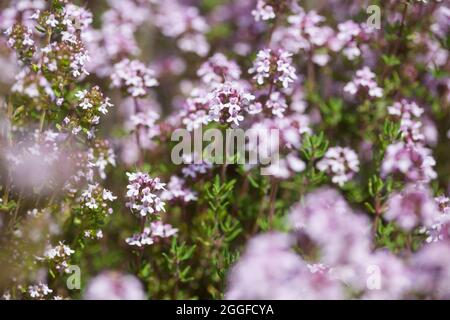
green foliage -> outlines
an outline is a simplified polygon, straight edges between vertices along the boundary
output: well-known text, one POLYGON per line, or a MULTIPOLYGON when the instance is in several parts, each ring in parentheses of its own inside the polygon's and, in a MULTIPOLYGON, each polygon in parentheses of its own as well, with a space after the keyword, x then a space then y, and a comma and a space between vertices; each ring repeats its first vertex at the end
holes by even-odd
POLYGON ((329 143, 326 139, 323 132, 321 132, 317 135, 312 135, 306 134, 303 139, 303 144, 301 148, 301 152, 308 161, 313 161, 316 159, 323 157, 328 147, 329 143))

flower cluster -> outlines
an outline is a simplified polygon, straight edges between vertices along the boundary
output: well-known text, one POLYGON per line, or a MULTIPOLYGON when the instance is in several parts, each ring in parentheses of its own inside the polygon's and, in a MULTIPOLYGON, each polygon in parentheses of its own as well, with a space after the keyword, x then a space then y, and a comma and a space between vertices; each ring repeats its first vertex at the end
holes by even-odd
POLYGON ((226 294, 226 299, 313 299, 322 298, 335 299, 341 296, 340 289, 335 282, 326 271, 318 271, 317 268, 311 267, 294 253, 290 248, 292 244, 293 239, 283 234, 274 233, 259 236, 251 240, 243 256, 237 265, 233 269, 229 278, 230 285, 226 294), (315 284, 320 282, 320 286, 315 284))
POLYGON ((112 214, 113 210, 112 208, 108 206, 108 202, 112 202, 118 198, 112 194, 108 189, 101 188, 99 184, 89 184, 85 190, 81 194, 79 201, 81 202, 82 206, 94 210, 101 209, 106 211, 108 214, 112 214))
POLYGON ((209 102, 208 95, 200 90, 195 90, 191 92, 191 97, 187 98, 185 103, 181 112, 181 116, 182 122, 185 126, 187 130, 191 131, 209 123, 210 119, 209 112, 209 102))
POLYGON ((146 216, 149 214, 157 214, 164 210, 165 202, 161 200, 161 193, 164 189, 165 184, 160 182, 160 178, 151 178, 148 174, 141 172, 134 173, 127 173, 129 183, 127 186, 127 196, 128 200, 127 205, 132 211, 135 210, 142 216, 146 216))
POLYGON ((440 241, 444 240, 449 239, 450 233, 450 214, 450 199, 445 196, 440 196, 435 198, 438 207, 439 213, 435 215, 432 224, 428 227, 424 227, 419 231, 427 236, 426 241, 428 243, 440 241))
POLYGON ((450 137, 450 89, 448 41, 450 9, 445 1, 382 1, 382 15, 366 13, 367 1, 243 0, 239 1, 147 0, 2 0, 0 6, 0 198, 0 299, 428 299, 450 299, 450 178, 448 144, 450 137), (71 281, 76 280, 75 265, 82 269, 81 290, 70 290, 71 281))
POLYGON ((274 9, 271 5, 267 4, 265 0, 258 0, 257 2, 256 9, 252 10, 252 12, 251 12, 254 17, 256 21, 264 21, 274 19, 276 16, 274 10, 274 9))
POLYGON ((76 112, 70 112, 63 118, 62 125, 69 131, 75 135, 82 131, 86 134, 89 139, 93 138, 95 135, 95 128, 100 122, 100 117, 107 114, 109 110, 113 105, 108 97, 105 97, 98 86, 94 86, 89 90, 82 90, 75 93, 75 97, 77 100, 76 112))
POLYGON ((388 146, 386 152, 381 169, 382 174, 385 176, 392 174, 398 174, 403 177, 408 181, 416 182, 428 182, 438 177, 433 167, 434 167, 436 162, 431 155, 431 150, 419 144, 408 144, 404 142, 398 142, 388 146))
POLYGON ((182 174, 185 179, 197 179, 206 176, 213 168, 213 164, 207 159, 199 159, 199 155, 195 153, 187 154, 183 155, 183 162, 186 166, 182 168, 182 174))
POLYGON ((60 272, 70 272, 68 268, 69 264, 68 262, 71 256, 75 251, 70 248, 70 247, 66 245, 59 241, 59 244, 53 247, 49 246, 45 252, 43 258, 38 258, 41 260, 46 260, 49 264, 53 265, 56 270, 60 272))
POLYGON ((55 42, 49 42, 46 47, 42 48, 40 52, 42 56, 42 63, 41 67, 44 71, 55 72, 57 71, 63 73, 68 71, 75 79, 89 74, 86 67, 90 57, 84 44, 79 35, 78 31, 85 31, 91 24, 93 20, 92 13, 85 9, 72 4, 69 4, 64 11, 44 11, 36 10, 32 17, 38 24, 37 30, 49 33, 50 37, 52 33, 60 32, 61 41, 55 42))
POLYGON ((323 51, 328 45, 334 34, 333 30, 330 26, 321 24, 325 21, 325 18, 317 13, 317 11, 313 10, 307 12, 301 7, 293 7, 293 14, 287 18, 289 25, 274 32, 274 35, 272 41, 281 44, 283 48, 292 52, 306 51, 312 57, 311 61, 320 65, 324 62, 328 62, 329 57, 325 50, 323 51))
POLYGON ((250 132, 247 148, 251 153, 254 150, 262 150, 258 155, 262 164, 269 162, 266 158, 278 151, 283 156, 275 162, 265 167, 266 173, 282 179, 286 179, 296 173, 303 171, 306 167, 304 161, 300 159, 296 151, 301 148, 304 135, 312 133, 310 126, 310 119, 305 115, 297 114, 293 114, 288 116, 280 118, 265 119, 252 125, 250 132), (275 141, 267 134, 274 130, 278 133, 278 141, 275 141))
POLYGON ((399 102, 395 102, 393 105, 388 107, 388 113, 395 119, 400 122, 400 130, 402 134, 402 138, 408 143, 424 142, 426 138, 424 133, 426 128, 423 127, 423 124, 420 118, 424 112, 424 108, 419 107, 415 102, 404 99, 399 102))
POLYGON ((376 80, 375 81, 376 76, 368 67, 364 67, 364 68, 357 71, 353 79, 344 86, 344 92, 348 93, 353 96, 357 94, 357 93, 366 94, 370 97, 378 97, 378 98, 383 96, 383 89, 378 86, 376 80))
POLYGON ((145 293, 139 280, 132 275, 127 275, 109 271, 105 271, 94 278, 90 281, 83 297, 87 300, 143 300, 145 297, 145 293))
POLYGON ((203 63, 197 71, 197 75, 201 78, 204 83, 208 84, 221 83, 227 81, 232 81, 240 79, 241 71, 239 66, 233 61, 228 60, 225 55, 221 53, 217 53, 210 57, 207 62, 203 63))
POLYGON ((161 198, 165 201, 171 201, 169 202, 181 201, 182 203, 186 203, 197 200, 197 194, 186 186, 186 181, 183 179, 176 176, 172 176, 169 181, 167 185, 167 190, 162 191, 161 198))
POLYGON ((38 284, 29 286, 28 288, 28 292, 29 296, 33 299, 39 299, 43 300, 53 292, 53 290, 49 288, 47 284, 39 283, 38 284))
POLYGON ((15 50, 18 54, 19 58, 23 61, 29 61, 32 59, 36 49, 34 45, 33 34, 32 29, 28 27, 18 24, 17 24, 12 27, 10 27, 5 31, 5 35, 9 37, 7 42, 9 46, 15 50))
POLYGON ((208 114, 211 121, 238 126, 244 119, 244 115, 248 106, 252 103, 255 98, 252 94, 247 92, 243 86, 236 82, 226 82, 219 85, 208 95, 210 108, 208 114))
POLYGON ((177 39, 177 44, 180 49, 187 52, 193 52, 201 56, 205 56, 208 54, 210 47, 204 35, 210 28, 204 18, 199 13, 199 11, 196 7, 186 6, 175 0, 163 1, 158 6, 155 18, 155 23, 161 30, 161 31, 165 36, 177 39))
POLYGON ((144 247, 142 246, 150 245, 156 242, 162 238, 167 238, 175 235, 178 231, 178 229, 174 228, 169 224, 164 224, 160 221, 156 221, 151 223, 149 227, 145 227, 142 233, 135 234, 131 237, 126 239, 126 243, 131 246, 144 247))
POLYGON ((350 60, 354 60, 361 56, 362 52, 358 44, 362 41, 367 41, 372 33, 372 29, 365 24, 358 24, 351 20, 338 24, 338 31, 335 37, 330 40, 330 48, 334 51, 341 51, 346 58, 350 60))
POLYGON ((389 221, 394 221, 402 228, 409 231, 418 226, 430 227, 436 219, 439 213, 437 204, 433 198, 432 198, 429 190, 422 186, 410 185, 403 189, 401 193, 397 193, 392 195, 388 202, 388 208, 384 216, 389 221))
POLYGON ((374 250, 370 245, 370 224, 364 216, 355 214, 342 197, 336 192, 330 189, 322 189, 308 195, 304 202, 296 204, 291 210, 290 219, 294 232, 290 234, 270 234, 261 235, 251 240, 243 256, 230 274, 227 298, 232 299, 341 299, 351 297, 354 292, 366 299, 410 299, 421 293, 430 294, 437 298, 445 298, 449 293, 442 283, 448 282, 448 267, 445 254, 448 243, 441 242, 427 246, 420 250, 405 262, 386 250, 374 250), (380 282, 371 282, 370 276, 375 270, 384 280, 380 282), (295 240, 303 248, 301 256, 294 251, 295 240), (441 281, 431 281, 430 274, 433 274, 441 281), (433 268, 440 271, 434 273, 433 268))

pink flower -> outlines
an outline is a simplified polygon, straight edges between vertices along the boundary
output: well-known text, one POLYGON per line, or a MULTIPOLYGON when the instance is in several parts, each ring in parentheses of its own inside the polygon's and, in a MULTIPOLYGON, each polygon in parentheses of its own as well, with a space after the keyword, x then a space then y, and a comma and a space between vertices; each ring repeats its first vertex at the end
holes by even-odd
POLYGON ((187 179, 196 179, 204 176, 212 170, 213 166, 207 159, 200 158, 200 156, 194 153, 192 154, 183 154, 183 163, 187 165, 182 169, 183 178, 187 179))
POLYGON ((210 122, 209 109, 210 108, 208 95, 201 90, 195 89, 192 92, 190 97, 185 100, 187 101, 183 104, 183 108, 181 111, 181 117, 183 125, 185 125, 187 130, 191 131, 209 123, 210 122))

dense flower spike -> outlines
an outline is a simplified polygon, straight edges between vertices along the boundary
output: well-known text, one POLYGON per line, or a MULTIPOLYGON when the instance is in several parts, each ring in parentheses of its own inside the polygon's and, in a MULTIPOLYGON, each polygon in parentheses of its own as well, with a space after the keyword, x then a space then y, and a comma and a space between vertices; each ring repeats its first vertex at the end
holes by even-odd
POLYGON ((450 299, 450 177, 448 147, 450 136, 450 88, 448 43, 450 10, 445 0, 376 1, 381 10, 361 0, 350 1, 244 0, 238 1, 148 0, 2 0, 0 6, 0 290, 0 300, 31 299, 389 299, 450 299))
POLYGON ((436 219, 439 213, 437 205, 435 201, 431 196, 429 190, 422 186, 410 185, 400 192, 392 195, 388 202, 388 208, 384 216, 384 218, 390 221, 395 221, 400 227, 409 231, 418 226, 430 227, 436 219))
POLYGON ((353 96, 360 92, 366 94, 370 97, 378 97, 378 98, 383 96, 383 89, 378 86, 375 79, 375 75, 368 67, 364 67, 364 68, 357 71, 354 77, 351 82, 347 83, 344 88, 344 92, 348 93, 353 96))
POLYGON ((238 126, 243 121, 246 108, 252 103, 255 98, 252 94, 247 92, 245 88, 239 82, 227 82, 218 85, 208 96, 210 108, 209 111, 209 116, 211 120, 216 122, 238 126))
POLYGON ((433 223, 428 227, 424 227, 419 231, 427 236, 426 241, 427 243, 440 241, 444 240, 449 239, 450 235, 450 199, 445 196, 441 196, 434 198, 439 208, 439 214, 434 215, 433 223))
POLYGON ((49 288, 47 284, 39 283, 40 284, 29 286, 28 288, 28 292, 29 296, 33 299, 44 299, 50 294, 54 291, 53 290, 49 288))
POLYGON ((53 247, 49 246, 45 252, 44 257, 39 259, 44 259, 54 266, 55 269, 60 272, 70 272, 68 268, 69 266, 68 259, 69 261, 70 257, 75 251, 70 248, 69 246, 65 245, 61 242, 58 245, 53 247))
POLYGON ((268 83, 272 85, 279 82, 283 88, 288 88, 297 78, 296 71, 292 64, 292 54, 281 49, 274 51, 270 49, 266 49, 258 52, 256 60, 254 62, 253 67, 249 69, 249 74, 255 74, 254 77, 259 85, 262 85, 268 83))
POLYGON ((338 299, 342 297, 342 288, 331 277, 326 271, 320 271, 313 267, 309 267, 294 251, 290 250, 291 240, 287 235, 273 233, 260 236, 251 240, 243 256, 231 273, 229 287, 226 295, 226 299, 314 299, 319 297, 331 299, 338 299))
POLYGON ((207 175, 213 168, 213 164, 207 159, 201 158, 196 152, 191 154, 185 154, 183 157, 183 162, 186 166, 182 168, 182 174, 185 179, 196 179, 203 176, 207 175))
POLYGON ((145 216, 149 214, 158 214, 165 211, 165 202, 161 200, 161 194, 164 189, 165 184, 160 182, 160 178, 151 178, 148 174, 140 172, 134 173, 127 173, 129 183, 127 186, 127 196, 128 200, 127 205, 132 211, 136 210, 141 216, 145 216))
POLYGON ((36 49, 34 45, 33 34, 32 29, 16 23, 13 27, 9 27, 5 32, 5 34, 8 38, 7 42, 10 47, 14 49, 18 53, 19 57, 22 61, 29 61, 32 59, 36 49))
POLYGON ((160 238, 167 238, 175 235, 179 230, 174 228, 169 224, 164 224, 160 221, 155 221, 150 224, 150 227, 145 227, 143 232, 140 234, 136 234, 131 237, 126 239, 126 241, 130 246, 134 246, 141 247, 146 245, 150 245, 156 242, 160 238))
POLYGON ((436 178, 437 175, 433 168, 436 163, 431 154, 431 150, 419 145, 409 144, 402 142, 398 142, 388 146, 386 152, 381 169, 382 174, 385 176, 392 174, 399 174, 405 177, 409 181, 419 181, 428 182, 436 178))
POLYGON ((216 53, 206 62, 198 69, 197 74, 202 80, 205 84, 219 83, 227 81, 239 80, 241 73, 240 67, 233 61, 228 60, 224 55, 220 53, 216 53))
POLYGON ((418 106, 416 102, 403 99, 400 101, 395 103, 391 106, 388 107, 388 113, 396 120, 400 122, 400 130, 402 134, 402 138, 408 143, 428 142, 432 144, 435 142, 434 133, 433 133, 436 129, 430 124, 426 125, 422 120, 422 116, 424 113, 424 109, 418 106))
POLYGON ((274 9, 271 5, 267 4, 265 0, 258 0, 257 2, 256 9, 252 10, 251 14, 253 15, 256 21, 257 21, 264 20, 262 21, 274 19, 276 16, 274 10, 274 9))
POLYGON ((191 190, 186 186, 186 181, 183 179, 176 176, 172 176, 167 186, 167 190, 164 190, 161 196, 162 199, 166 201, 180 201, 186 203, 197 200, 197 194, 191 190))
POLYGON ((132 97, 142 97, 148 94, 148 88, 154 87, 158 85, 158 81, 154 77, 154 71, 148 68, 142 63, 136 60, 125 59, 114 65, 114 71, 111 75, 112 85, 114 87, 125 89, 132 97))
POLYGON ((177 38, 177 44, 180 49, 187 52, 193 52, 203 57, 208 54, 210 47, 204 35, 210 28, 204 18, 199 14, 199 10, 195 7, 182 5, 179 1, 173 0, 168 0, 158 4, 155 23, 161 30, 161 31, 166 37, 177 38))
POLYGON ((132 275, 127 275, 109 271, 105 271, 94 278, 90 281, 84 294, 84 299, 89 300, 145 300, 145 293, 139 280, 132 275))
POLYGON ((356 154, 352 149, 345 147, 333 147, 328 150, 325 155, 324 158, 317 163, 317 168, 321 171, 326 172, 332 176, 332 181, 337 184, 341 186, 345 183, 352 179, 355 174, 359 171, 359 162, 358 158, 356 154))
POLYGON ((202 90, 194 90, 189 98, 187 98, 185 103, 181 112, 181 117, 183 125, 185 125, 187 130, 191 131, 209 123, 210 122, 209 109, 210 108, 208 95, 202 90))

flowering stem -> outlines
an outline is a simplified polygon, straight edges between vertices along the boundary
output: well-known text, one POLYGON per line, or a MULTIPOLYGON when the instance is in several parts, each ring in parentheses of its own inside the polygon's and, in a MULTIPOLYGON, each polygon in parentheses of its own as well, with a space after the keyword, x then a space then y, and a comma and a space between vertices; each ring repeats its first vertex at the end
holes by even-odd
POLYGON ((404 29, 406 20, 408 5, 407 3, 404 3, 404 9, 403 7, 401 22, 399 30, 397 34, 397 39, 394 47, 393 54, 396 55, 398 51, 400 43, 400 40, 403 34, 404 29))
POLYGON ((273 80, 273 75, 272 77, 272 81, 271 81, 268 93, 267 100, 269 100, 271 95, 272 94, 275 82, 274 78, 273 80))

